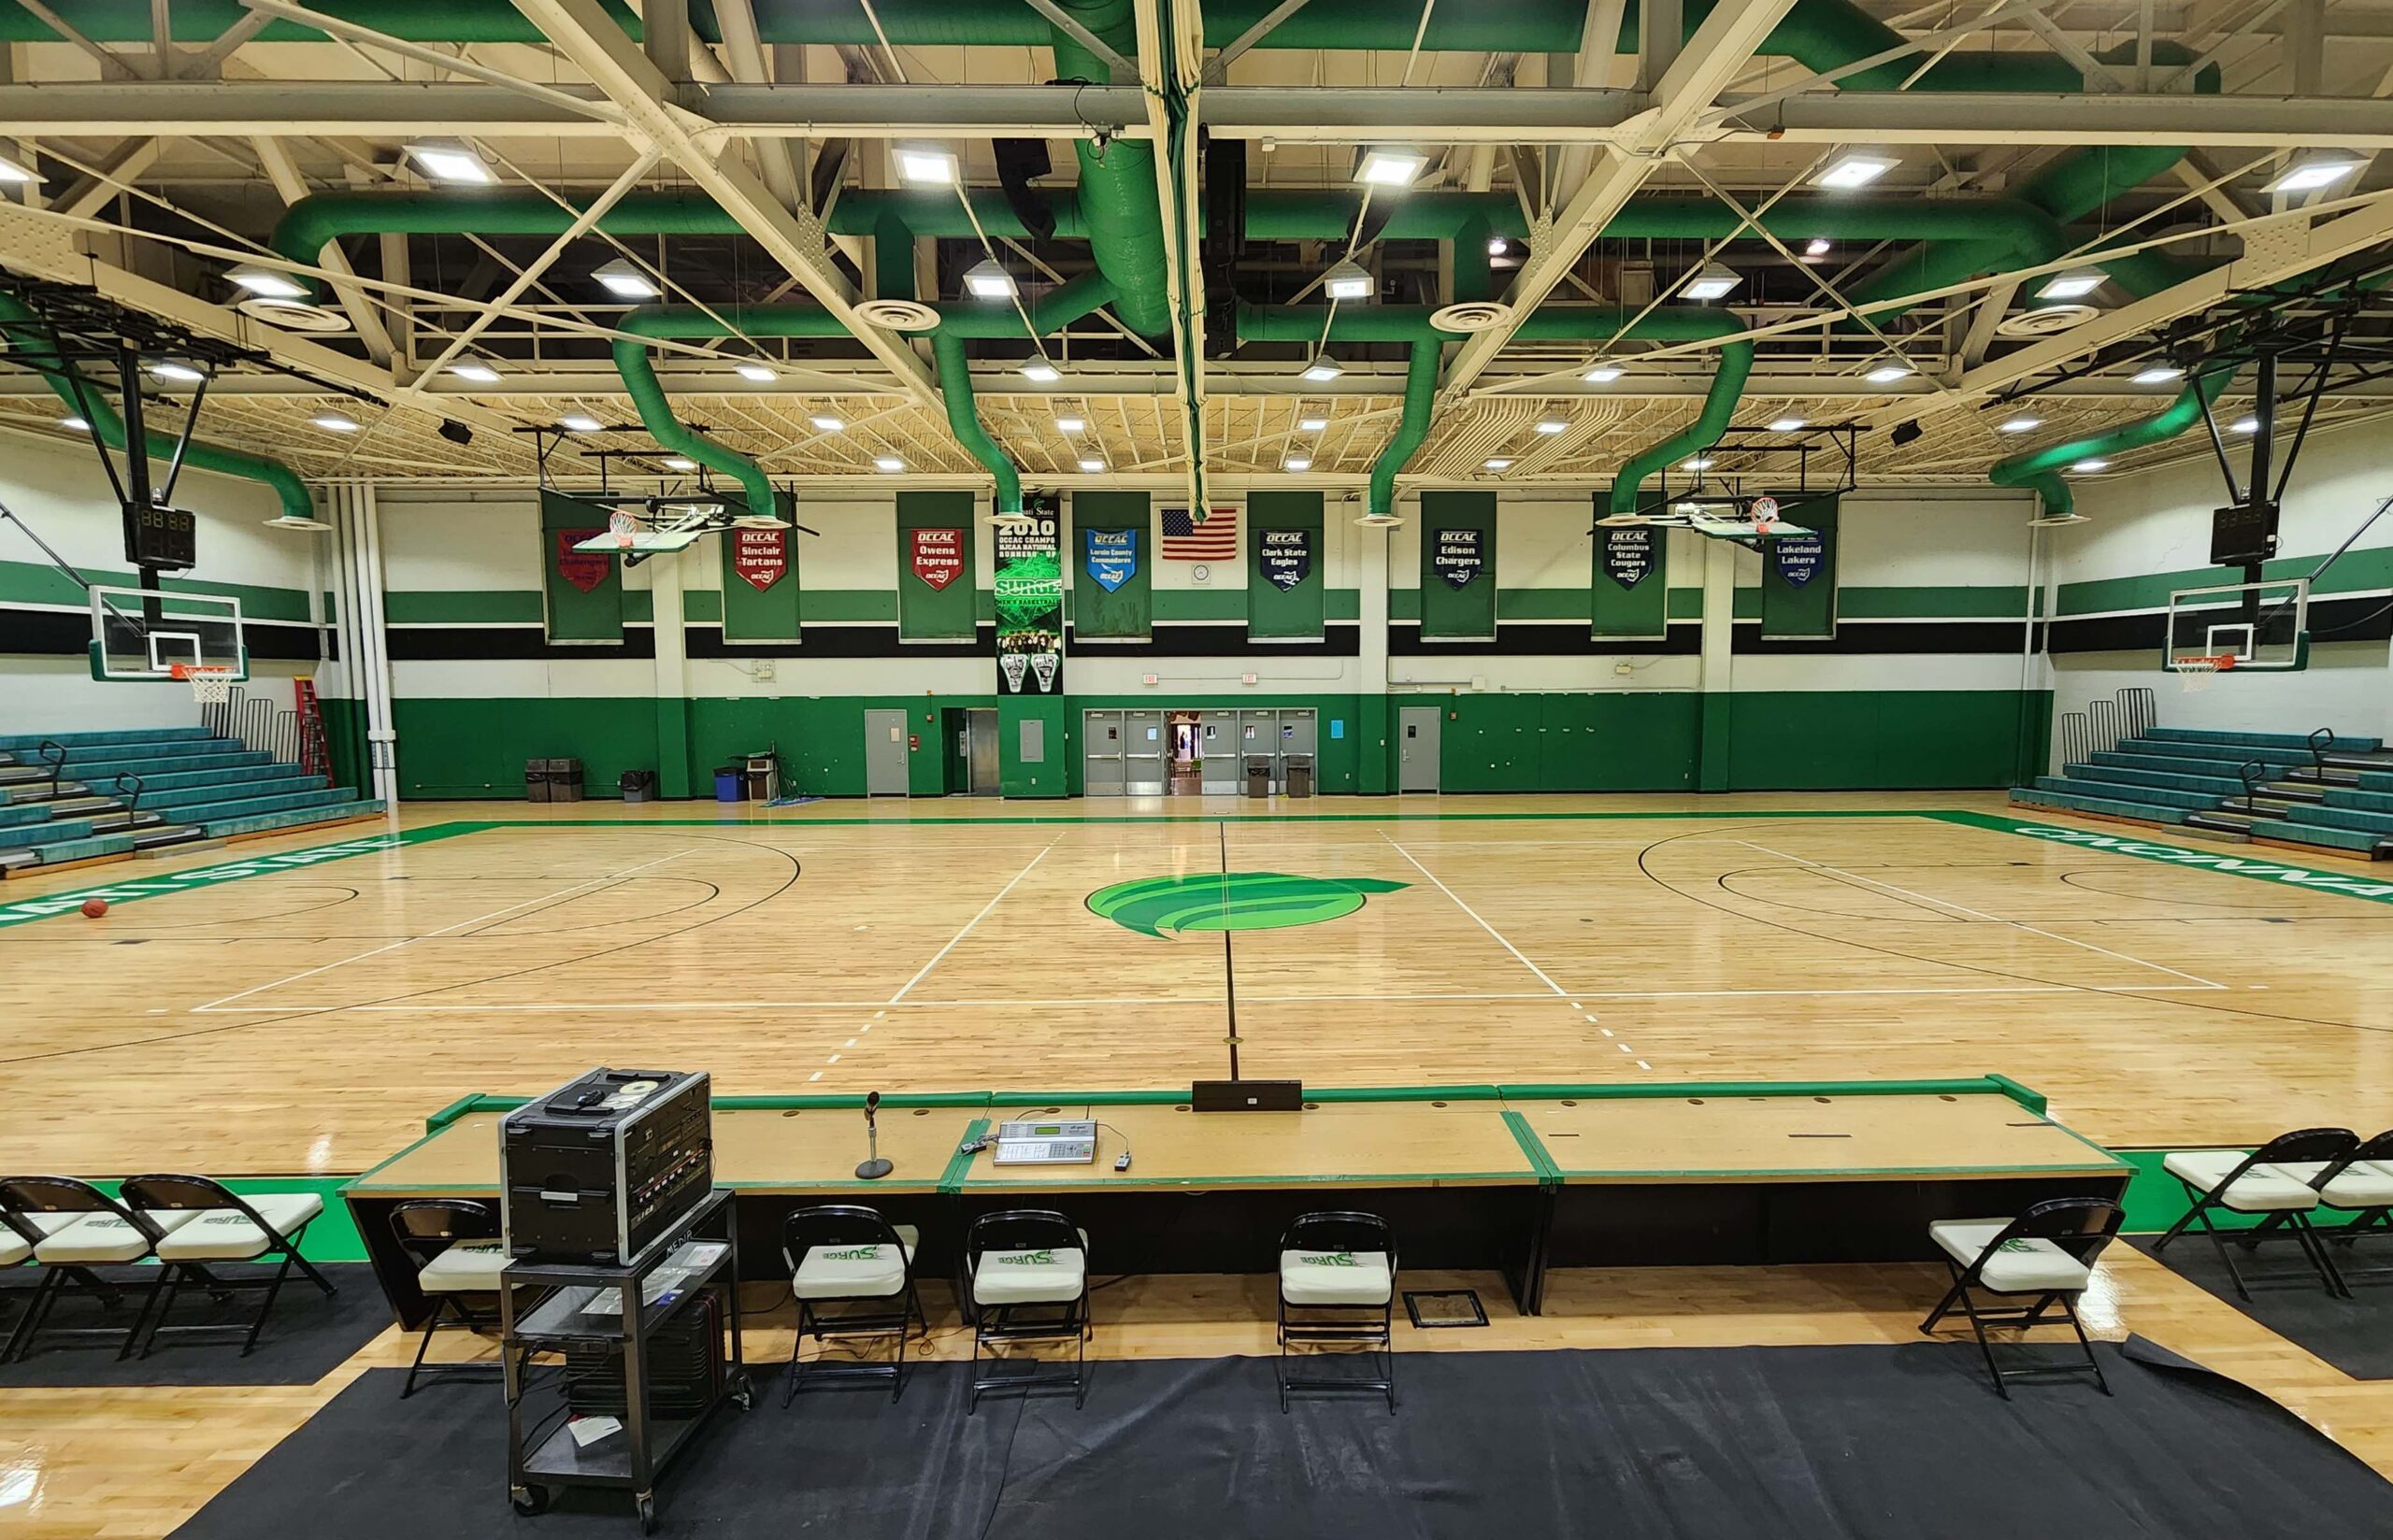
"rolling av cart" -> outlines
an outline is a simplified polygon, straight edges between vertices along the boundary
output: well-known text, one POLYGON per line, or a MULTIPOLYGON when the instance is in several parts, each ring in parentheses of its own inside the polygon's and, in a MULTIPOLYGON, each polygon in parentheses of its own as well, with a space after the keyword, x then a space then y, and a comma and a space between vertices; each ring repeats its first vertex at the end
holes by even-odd
POLYGON ((643 1534, 655 1532, 655 1480, 726 1400, 747 1410, 754 1397, 742 1360, 738 1313, 737 1234, 728 1191, 718 1189, 625 1266, 510 1262, 500 1295, 509 1434, 509 1496, 517 1512, 529 1516, 546 1510, 554 1490, 574 1486, 630 1490, 643 1534), (532 1301, 519 1316, 519 1294, 532 1301))

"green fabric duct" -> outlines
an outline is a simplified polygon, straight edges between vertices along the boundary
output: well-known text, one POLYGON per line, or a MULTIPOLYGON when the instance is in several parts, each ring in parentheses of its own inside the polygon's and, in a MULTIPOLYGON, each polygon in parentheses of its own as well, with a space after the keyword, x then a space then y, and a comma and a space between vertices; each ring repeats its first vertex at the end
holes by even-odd
POLYGON ((953 332, 939 332, 933 335, 934 357, 949 425, 957 441, 992 473, 995 482, 994 511, 1000 513, 1019 512, 1023 506, 1018 470, 979 421, 964 338, 953 332))
POLYGON ((1429 428, 1441 365, 1442 345, 1433 337, 1413 342, 1409 358, 1403 405, 1397 429, 1374 463, 1369 483, 1368 511, 1375 515, 1393 512, 1396 478, 1425 438, 1429 428))
POLYGON ((1457 302, 1492 300, 1495 296, 1492 258, 1487 246, 1493 233, 1484 220, 1471 219, 1456 231, 1452 239, 1451 271, 1453 298, 1457 302))
MULTIPOLYGON (((313 497, 295 471, 279 461, 194 439, 184 449, 183 463, 195 468, 261 483, 278 494, 283 517, 315 519, 313 497)), ((63 365, 53 364, 39 369, 45 381, 70 411, 85 417, 97 439, 111 449, 124 451, 128 438, 123 420, 96 385, 84 378, 80 392, 69 380, 63 365)), ((35 313, 13 296, 0 292, 0 334, 6 334, 13 350, 31 366, 54 354, 54 345, 35 313)), ((154 429, 145 429, 145 448, 150 460, 170 462, 175 455, 176 438, 154 429)))
POLYGON ((2074 510, 2073 488, 2061 474, 2067 467, 2087 458, 2125 451, 2178 436, 2201 420, 2207 403, 2214 402, 2229 388, 2238 369, 2230 364, 2200 372, 2171 403, 2151 416, 2076 439, 2032 449, 1996 463, 1988 475, 1997 485, 2030 488, 2041 494, 2047 513, 2066 514, 2074 510))
MULTIPOLYGON (((1244 340, 1318 343, 1326 332, 1328 341, 1400 341, 1433 344, 1463 337, 1433 326, 1427 307, 1389 306, 1340 307, 1333 318, 1321 307, 1241 307, 1238 314, 1239 335, 1244 340)), ((1700 307, 1662 307, 1641 315, 1626 307, 1548 305, 1526 317, 1515 335, 1525 339, 1603 341, 1615 337, 1679 341, 1732 335, 1745 328, 1733 312, 1700 307)), ((1729 424, 1752 368, 1755 349, 1750 339, 1726 342, 1703 406, 1693 423, 1633 456, 1616 474, 1610 495, 1612 511, 1633 508, 1641 481, 1675 458, 1712 444, 1729 424)), ((1407 379, 1407 418, 1413 412, 1413 392, 1420 388, 1420 359, 1417 348, 1407 379)), ((1396 462, 1397 467, 1418 444, 1416 438, 1396 462)), ((1379 496, 1379 471, 1375 467, 1373 496, 1379 496)), ((1434 396, 1434 367, 1427 390, 1434 396)))
MULTIPOLYGON (((1079 199, 1093 258, 1115 291, 1114 314, 1140 335, 1160 335, 1169 331, 1168 263, 1153 144, 1119 138, 1101 146, 1082 138, 1073 143, 1080 168, 1079 199)), ((1139 53, 1133 0, 1054 0, 1090 33, 1127 58, 1139 53)), ((1107 64, 1057 27, 1050 40, 1059 78, 1103 82, 1111 78, 1107 64)), ((977 10, 994 9, 985 0, 967 0, 977 10)))
POLYGON ((885 211, 872 228, 875 283, 874 297, 881 299, 914 299, 916 270, 912 230, 892 212, 885 211))

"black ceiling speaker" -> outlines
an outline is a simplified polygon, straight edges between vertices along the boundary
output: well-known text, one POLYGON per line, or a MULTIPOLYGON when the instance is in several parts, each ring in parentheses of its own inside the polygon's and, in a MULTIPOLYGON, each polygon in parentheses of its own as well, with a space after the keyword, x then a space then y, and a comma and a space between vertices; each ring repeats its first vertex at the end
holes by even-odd
POLYGON ((1923 436, 1924 431, 1916 420, 1898 424, 1891 431, 1891 443, 1898 447, 1908 445, 1923 436))
POLYGON ((1038 139, 1000 139, 994 141, 994 152, 1000 183, 1008 204, 1033 239, 1043 241, 1053 237, 1055 227, 1054 214, 1049 201, 1029 184, 1033 179, 1052 173, 1053 165, 1046 141, 1038 139))
POLYGON ((473 438, 473 432, 469 426, 452 420, 444 420, 437 429, 440 437, 460 446, 469 445, 473 438))

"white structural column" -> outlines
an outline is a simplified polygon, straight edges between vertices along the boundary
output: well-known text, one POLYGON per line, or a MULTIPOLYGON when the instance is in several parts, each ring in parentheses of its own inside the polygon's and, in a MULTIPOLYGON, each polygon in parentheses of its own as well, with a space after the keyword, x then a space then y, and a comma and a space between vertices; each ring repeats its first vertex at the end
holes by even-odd
POLYGON ((855 317, 855 291, 827 258, 824 230, 810 212, 784 207, 742 156, 709 122, 671 103, 675 88, 596 0, 514 0, 518 9, 624 112, 630 131, 672 161, 721 207, 889 369, 919 406, 936 406, 939 399, 925 364, 903 343, 855 317))
POLYGON ((1702 737, 1698 791, 1727 790, 1728 749, 1727 729, 1733 703, 1735 598, 1738 547, 1727 540, 1706 538, 1702 542, 1704 556, 1698 684, 1702 737))
POLYGON ((684 580, 684 563, 698 561, 697 550, 714 551, 712 541, 704 546, 653 557, 644 565, 650 576, 652 610, 653 679, 661 792, 667 797, 686 797, 692 791, 686 781, 689 754, 684 580))
POLYGON ((1470 336, 1448 366, 1442 387, 1451 392, 1465 390, 1511 341, 1516 324, 1546 298, 1694 122, 1738 75, 1794 0, 1721 0, 1653 88, 1653 106, 1623 126, 1628 133, 1611 159, 1594 170, 1569 201, 1551 231, 1540 233, 1508 296, 1514 321, 1470 336))
POLYGON ((392 676, 387 644, 386 602, 378 508, 373 482, 336 482, 326 493, 340 560, 337 596, 339 610, 341 670, 349 694, 365 717, 370 786, 361 792, 388 802, 396 801, 395 742, 392 676))
MULTIPOLYGON (((1327 503, 1326 517, 1346 520, 1344 539, 1353 554, 1358 595, 1359 649, 1356 688, 1364 698, 1379 697, 1383 703, 1390 692, 1388 634, 1390 546, 1394 538, 1392 527, 1368 528, 1353 525, 1350 516, 1363 505, 1357 500, 1327 503)), ((1360 721, 1355 730, 1365 739, 1356 745, 1357 762, 1369 763, 1367 756, 1377 756, 1381 775, 1387 774, 1387 734, 1395 731, 1395 708, 1385 706, 1364 718, 1380 725, 1383 736, 1364 736, 1360 721)))

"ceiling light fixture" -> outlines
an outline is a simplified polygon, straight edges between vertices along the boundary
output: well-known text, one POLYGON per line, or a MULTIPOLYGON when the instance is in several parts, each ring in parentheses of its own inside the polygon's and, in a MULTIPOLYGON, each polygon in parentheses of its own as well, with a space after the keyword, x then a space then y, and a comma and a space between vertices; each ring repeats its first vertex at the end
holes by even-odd
POLYGON ((963 281, 966 289, 973 297, 983 299, 1005 299, 1012 297, 1018 291, 1018 286, 1012 275, 994 257, 984 259, 965 273, 963 281))
POLYGON ((1323 288, 1330 299, 1340 301, 1356 301, 1368 299, 1374 295, 1377 287, 1376 282, 1361 265, 1349 257, 1337 262, 1324 276, 1323 288))
POLYGON ((1083 473, 1096 474, 1103 472, 1106 468, 1106 462, 1100 458, 1081 458, 1078 463, 1080 468, 1083 473))
POLYGON ((1086 421, 1081 416, 1060 416, 1055 419, 1055 425, 1058 431, 1066 435, 1076 435, 1085 431, 1086 421))
POLYGON ((1902 363, 1891 361, 1869 371, 1865 377, 1870 382, 1883 384, 1890 383, 1909 377, 1914 372, 1911 366, 1902 363))
POLYGON ((1410 149, 1380 147, 1368 150, 1361 156, 1354 176, 1354 180, 1377 188, 1395 190, 1409 188, 1426 167, 1429 160, 1426 154, 1410 149))
POLYGON ((489 363, 478 360, 466 360, 451 364, 448 367, 448 372, 456 377, 478 383, 494 383, 500 378, 498 370, 489 363))
POLYGON ((2070 471, 2073 474, 2090 474, 2107 469, 2110 463, 2107 459, 2096 457, 2082 460, 2070 466, 2070 471))
POLYGON ((837 433, 844 430, 845 424, 843 420, 836 416, 824 414, 811 416, 809 420, 811 426, 821 433, 837 433))
POLYGON ((1060 378, 1060 372, 1053 364, 1043 357, 1036 357, 1021 364, 1019 372, 1025 379, 1041 384, 1053 383, 1060 378))
POLYGON ((1311 382, 1325 382, 1337 378, 1344 372, 1342 364, 1325 352, 1314 356, 1302 371, 1301 378, 1311 382))
POLYGON ((2017 434, 2030 431, 2042 425, 2042 419, 2030 415, 2022 415, 2006 420, 1998 425, 1997 431, 2006 434, 2017 434))
POLYGON ((1567 431, 1570 424, 1566 421, 1555 419, 1547 419, 1537 421, 1534 430, 1538 435, 1558 435, 1567 431))
POLYGON ((953 186, 959 181, 959 165, 954 153, 936 145, 896 145, 891 150, 900 179, 916 186, 953 186))
POLYGON ((405 147, 406 155, 414 160, 420 171, 433 180, 462 185, 488 185, 495 180, 495 174, 480 153, 463 143, 451 140, 434 140, 409 144, 405 147))
POLYGON ((635 300, 648 300, 659 297, 661 290, 639 267, 626 259, 616 258, 594 269, 591 276, 611 293, 620 298, 635 300))
POLYGON ((881 456, 876 458, 874 463, 879 470, 885 473, 895 473, 904 470, 904 462, 896 456, 881 456))
POLYGON ((2362 169, 2366 163, 2364 158, 2346 150, 2310 149, 2297 152, 2278 176, 2265 185, 2265 191, 2275 193, 2312 192, 2327 187, 2362 169))
POLYGON ((2075 300, 2091 294, 2105 282, 2107 275, 2099 268, 2082 267, 2064 271, 2055 275, 2037 292, 2036 298, 2050 300, 2075 300))
POLYGON ((78 415, 69 415, 59 420, 59 425, 71 431, 87 433, 91 431, 91 426, 88 421, 78 415))
POLYGON ((1583 381, 1596 384, 1609 384, 1621 378, 1625 371, 1620 367, 1607 364, 1598 364, 1585 371, 1582 376, 1583 381))
POLYGON ((1682 469, 1698 472, 1710 469, 1715 462, 1711 457, 1699 457, 1689 459, 1682 463, 1682 469))
POLYGON ((1837 155, 1822 172, 1813 178, 1813 185, 1827 189, 1848 191, 1861 188, 1876 181, 1899 164, 1899 159, 1880 151, 1849 150, 1837 155))
POLYGON ((769 366, 760 363, 742 363, 735 365, 735 371, 744 378, 757 382, 766 382, 777 378, 777 372, 769 366))
POLYGON ((1807 242, 1804 251, 1804 255, 1816 258, 1828 255, 1832 249, 1832 244, 1829 239, 1823 237, 1815 237, 1807 242))
POLYGON ((1509 468, 1513 463, 1510 458, 1495 457, 1484 460, 1483 466, 1486 470, 1499 472, 1509 468))
POLYGON ((592 433, 601 431, 603 424, 596 419, 585 413, 573 413, 563 416, 560 420, 560 426, 565 430, 577 433, 592 433))
POLYGON ((1508 242, 1504 236, 1490 237, 1486 244, 1486 253, 1492 257, 1504 255, 1508 249, 1508 242))
POLYGON ((46 179, 34 168, 9 155, 0 154, 0 183, 14 184, 40 184, 46 179))
POLYGON ((2130 382, 2141 385, 2157 385, 2170 382, 2183 377, 2185 371, 2183 367, 2170 364, 2153 364, 2141 370, 2131 377, 2130 382))
POLYGON ((234 268, 225 275, 229 281, 255 295, 283 299, 304 298, 310 292, 304 283, 281 271, 251 265, 234 268))
POLYGON ((1766 424, 1767 431, 1777 433, 1791 433, 1802 430, 1807 425, 1806 420, 1797 417, 1782 417, 1774 420, 1766 424))
POLYGON ((1325 431, 1328 425, 1328 421, 1325 417, 1316 416, 1299 417, 1297 426, 1299 431, 1312 433, 1325 431))
POLYGON ((2248 435, 2257 434, 2259 425, 2257 417, 2247 416, 2238 420, 2230 425, 2230 431, 2236 434, 2248 435))
POLYGON ((360 431, 360 424, 347 416, 337 413, 326 412, 311 417, 310 421, 316 426, 328 432, 342 433, 354 433, 360 431))
POLYGON ((1283 460, 1283 469, 1294 472, 1303 472, 1311 469, 1313 462, 1310 456, 1298 454, 1287 456, 1283 460))
POLYGON ((690 471, 697 468, 697 462, 684 456, 667 456, 663 463, 668 468, 680 471, 690 471))
POLYGON ((1710 301, 1724 298, 1741 284, 1741 277, 1732 269, 1717 262, 1707 264, 1684 284, 1681 292, 1684 298, 1698 301, 1710 301))
POLYGON ((184 361, 163 360, 149 365, 149 372, 157 378, 180 383, 197 383, 208 378, 204 371, 184 361))

